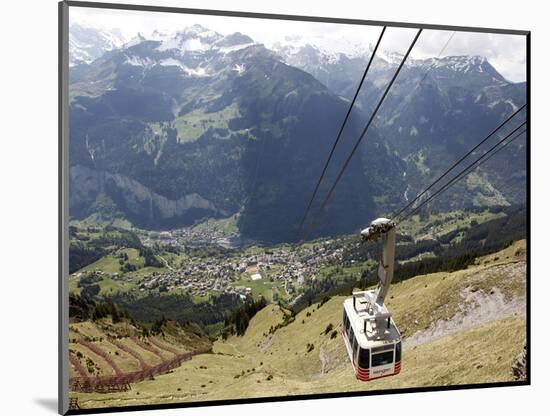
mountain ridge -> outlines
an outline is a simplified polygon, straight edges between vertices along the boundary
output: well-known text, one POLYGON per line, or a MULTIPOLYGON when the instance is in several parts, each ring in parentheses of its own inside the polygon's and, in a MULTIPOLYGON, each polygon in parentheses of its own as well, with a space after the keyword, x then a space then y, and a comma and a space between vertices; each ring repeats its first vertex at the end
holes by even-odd
MULTIPOLYGON (((297 67, 281 61, 281 55, 239 32, 224 36, 199 25, 171 34, 156 34, 154 41, 143 37, 121 49, 109 50, 91 63, 78 65, 71 69, 71 166, 84 166, 104 174, 125 176, 163 197, 175 201, 187 195, 196 194, 214 205, 194 216, 177 215, 167 222, 130 212, 124 207, 135 203, 123 188, 114 189, 111 196, 122 215, 133 217, 136 225, 144 227, 175 227, 189 224, 189 218, 241 213, 239 227, 245 236, 263 240, 280 241, 296 239, 299 218, 349 103, 346 98, 355 86, 363 60, 346 58, 330 67, 335 69, 332 82, 326 82, 304 63, 297 67), (282 229, 273 225, 281 222, 286 225, 282 229)), ((376 216, 405 202, 440 171, 475 143, 475 139, 520 106, 526 84, 508 84, 484 57, 446 57, 439 59, 413 60, 403 71, 363 144, 323 216, 317 235, 351 232, 362 222, 361 218, 376 216), (384 171, 385 176, 371 174, 384 171)), ((472 204, 513 204, 525 199, 525 147, 516 144, 503 152, 505 160, 512 160, 513 180, 508 179, 509 166, 493 160, 469 182, 461 183, 435 207, 447 209, 472 204)), ((320 191, 325 192, 387 80, 394 69, 392 63, 377 57, 372 73, 375 82, 367 81, 320 191)), ((71 215, 78 219, 89 214, 98 193, 96 189, 77 207, 73 205, 71 215)), ((142 212, 151 212, 151 198, 143 201, 142 212)), ((73 189, 87 185, 72 177, 73 189)))

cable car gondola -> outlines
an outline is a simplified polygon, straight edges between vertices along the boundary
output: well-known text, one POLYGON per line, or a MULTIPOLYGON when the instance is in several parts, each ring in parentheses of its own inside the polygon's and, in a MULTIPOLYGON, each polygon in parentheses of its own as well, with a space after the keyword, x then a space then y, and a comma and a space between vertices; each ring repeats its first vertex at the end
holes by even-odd
POLYGON ((361 232, 362 239, 366 241, 376 241, 381 237, 383 241, 383 250, 381 262, 378 272, 379 284, 376 289, 367 291, 353 292, 352 297, 345 300, 343 306, 343 314, 342 333, 348 354, 357 378, 363 381, 399 374, 401 370, 401 336, 390 313, 384 303, 393 276, 395 251, 395 227, 392 221, 384 218, 379 218, 371 223, 369 227, 361 232))

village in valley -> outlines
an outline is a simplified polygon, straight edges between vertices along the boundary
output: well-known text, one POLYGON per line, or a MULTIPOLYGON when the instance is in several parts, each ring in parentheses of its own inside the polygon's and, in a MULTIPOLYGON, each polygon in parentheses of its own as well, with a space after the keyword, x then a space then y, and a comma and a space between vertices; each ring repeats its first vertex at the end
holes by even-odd
MULTIPOLYGON (((181 290, 195 296, 203 297, 213 293, 240 294, 243 298, 249 294, 259 294, 264 291, 253 289, 262 284, 276 293, 282 291, 281 295, 288 301, 297 295, 297 289, 303 285, 306 279, 314 280, 320 269, 328 264, 335 263, 341 259, 342 249, 329 250, 330 240, 308 247, 300 247, 299 251, 289 246, 285 246, 267 249, 257 246, 250 249, 239 250, 240 254, 232 255, 225 258, 196 256, 188 258, 175 267, 169 266, 167 271, 156 271, 143 277, 138 290, 150 290, 160 287, 167 291, 181 290)), ((173 232, 165 231, 154 241, 159 245, 177 247, 185 236, 185 231, 178 230, 173 232)), ((221 240, 216 236, 210 236, 210 240, 221 240)), ((144 244, 151 244, 153 240, 149 239, 144 244)), ((206 238, 206 234, 200 236, 206 238)))
POLYGON ((113 283, 110 294, 115 294, 119 288, 130 288, 144 294, 155 292, 164 293, 186 293, 198 300, 207 299, 210 295, 231 294, 240 295, 243 299, 250 295, 254 297, 263 296, 269 301, 276 302, 280 299, 289 302, 296 301, 306 284, 315 280, 322 268, 341 262, 343 249, 328 239, 314 243, 297 246, 287 244, 266 248, 248 241, 244 246, 237 248, 233 245, 243 242, 238 234, 227 235, 212 227, 205 227, 199 231, 187 228, 164 231, 148 231, 140 230, 136 232, 142 245, 152 250, 160 263, 157 267, 135 267, 125 268, 122 258, 128 260, 127 249, 121 248, 108 255, 119 260, 121 265, 115 269, 102 266, 102 259, 71 276, 80 286, 88 280, 95 282, 107 279, 113 283), (218 254, 212 256, 212 249, 218 254), (86 278, 86 274, 94 276, 86 278))

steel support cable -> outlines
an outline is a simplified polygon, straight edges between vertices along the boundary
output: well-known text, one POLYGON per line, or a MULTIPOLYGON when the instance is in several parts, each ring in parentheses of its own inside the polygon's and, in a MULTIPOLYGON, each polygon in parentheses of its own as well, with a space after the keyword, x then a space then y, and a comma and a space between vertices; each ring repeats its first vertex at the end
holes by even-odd
POLYGON ((518 130, 528 122, 525 121, 493 146, 477 159, 465 168, 459 173, 413 210, 400 220, 396 222, 396 226, 406 220, 415 213, 422 207, 436 197, 467 175, 480 166, 512 142, 525 133, 527 129, 520 132, 507 142, 503 143, 518 130))
POLYGON ((313 193, 310 199, 304 215, 300 223, 298 230, 301 230, 304 224, 320 186, 334 153, 336 147, 340 139, 351 113, 355 103, 374 58, 386 30, 386 26, 384 26, 380 34, 358 86, 340 128, 331 150, 323 168, 322 172, 318 180, 313 193))
POLYGON ((376 115, 394 83, 418 39, 423 30, 421 27, 417 32, 407 51, 392 78, 388 84, 383 94, 371 115, 371 116, 358 138, 346 160, 336 179, 315 215, 311 225, 304 235, 304 239, 307 239, 314 227, 315 219, 321 212, 332 195, 336 187, 343 175, 352 158, 366 134, 376 115))
POLYGON ((481 146, 516 115, 525 108, 527 104, 525 104, 513 113, 505 120, 501 123, 494 129, 483 139, 476 145, 472 148, 451 166, 426 188, 420 193, 410 202, 398 211, 398 212, 391 215, 390 218, 395 219, 407 209, 409 208, 432 188, 448 174, 457 166, 462 162, 471 154, 481 146))
POLYGON ((402 219, 397 222, 396 225, 405 221, 411 216, 415 213, 430 200, 436 197, 442 193, 457 182, 477 168, 507 146, 509 144, 528 131, 525 129, 519 133, 507 142, 502 144, 502 141, 498 143, 493 148, 494 150, 498 145, 503 144, 501 146, 488 155, 489 151, 479 158, 465 169, 459 174, 452 179, 435 193, 427 200, 417 207, 406 216, 402 219))
MULTIPOLYGON (((453 31, 444 45, 438 54, 436 59, 439 59, 449 44, 456 33, 457 32, 453 31)), ((433 68, 437 65, 435 61, 426 71, 424 75, 417 85, 413 91, 414 92, 424 81, 433 68)))

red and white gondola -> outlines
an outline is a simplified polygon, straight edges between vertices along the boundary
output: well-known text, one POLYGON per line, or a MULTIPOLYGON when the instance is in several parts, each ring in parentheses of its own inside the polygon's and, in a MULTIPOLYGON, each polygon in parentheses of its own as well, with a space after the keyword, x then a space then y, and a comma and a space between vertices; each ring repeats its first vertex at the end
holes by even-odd
POLYGON ((401 370, 401 339, 400 334, 391 316, 387 311, 378 314, 376 318, 370 313, 367 298, 369 292, 355 292, 352 297, 344 301, 343 321, 341 329, 348 355, 357 378, 361 380, 366 381, 381 377, 399 374, 401 370))
POLYGON ((361 236, 364 241, 376 241, 382 238, 383 248, 378 274, 379 282, 377 289, 353 293, 351 298, 345 299, 343 307, 342 333, 348 354, 357 378, 366 381, 376 378, 398 374, 401 370, 401 336, 384 302, 393 278, 394 266, 396 232, 394 223, 390 220, 385 218, 380 218, 371 222, 370 226, 361 232, 361 236))

